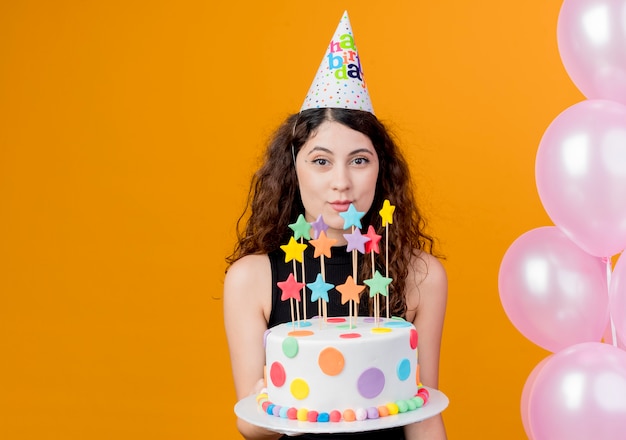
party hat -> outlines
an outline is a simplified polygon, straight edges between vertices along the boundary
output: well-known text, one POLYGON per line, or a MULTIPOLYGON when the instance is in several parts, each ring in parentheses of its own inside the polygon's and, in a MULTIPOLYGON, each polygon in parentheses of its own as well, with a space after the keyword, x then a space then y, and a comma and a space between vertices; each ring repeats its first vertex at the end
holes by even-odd
POLYGON ((336 29, 301 108, 301 111, 313 108, 342 108, 362 110, 374 113, 361 66, 361 61, 356 47, 350 22, 347 11, 345 11, 336 29))

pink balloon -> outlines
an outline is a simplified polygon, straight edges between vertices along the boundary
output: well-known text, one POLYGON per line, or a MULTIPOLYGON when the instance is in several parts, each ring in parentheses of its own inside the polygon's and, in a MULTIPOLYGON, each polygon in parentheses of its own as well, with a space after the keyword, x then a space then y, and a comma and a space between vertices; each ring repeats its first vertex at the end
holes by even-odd
POLYGON ((626 168, 626 106, 613 101, 599 100, 587 100, 567 108, 549 126, 541 139, 536 158, 535 175, 538 192, 544 208, 554 223, 574 242, 587 252, 595 256, 608 257, 620 253, 626 246, 626 168))
POLYGON ((535 380, 529 403, 529 419, 534 440, 552 440, 556 439, 579 440, 612 440, 626 438, 626 352, 611 345, 600 343, 584 343, 569 347, 553 355, 541 369, 535 380))
POLYGON ((530 397, 532 393, 537 376, 545 364, 553 355, 549 355, 537 364, 531 372, 526 381, 522 393, 520 406, 522 423, 526 434, 529 440, 535 440, 530 424, 529 416, 530 408, 530 397))
POLYGON ((559 15, 557 25, 557 39, 560 56, 568 75, 581 92, 589 99, 606 99, 626 103, 626 35, 626 23, 624 19, 626 12, 626 0, 564 0, 559 15))
POLYGON ((609 300, 610 312, 617 336, 618 346, 624 346, 620 341, 626 341, 626 258, 623 253, 618 260, 612 273, 609 289, 609 300))
POLYGON ((531 230, 519 237, 507 250, 501 262, 498 279, 500 299, 507 316, 516 328, 532 342, 551 352, 556 352, 568 346, 583 342, 600 341, 608 321, 608 292, 605 266, 600 258, 594 257, 586 253, 573 243, 557 227, 549 226, 531 230))

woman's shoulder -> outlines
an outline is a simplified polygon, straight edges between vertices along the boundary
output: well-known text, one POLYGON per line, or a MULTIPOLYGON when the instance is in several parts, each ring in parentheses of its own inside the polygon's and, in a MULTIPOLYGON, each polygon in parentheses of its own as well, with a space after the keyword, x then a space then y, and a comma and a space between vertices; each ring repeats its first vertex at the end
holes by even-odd
POLYGON ((414 274, 417 284, 421 284, 425 282, 437 284, 445 283, 447 286, 447 274, 444 266, 438 258, 427 252, 423 251, 415 251, 412 256, 411 261, 411 268, 414 274))
POLYGON ((412 255, 410 272, 407 281, 406 288, 407 314, 409 318, 413 316, 412 312, 428 309, 444 309, 447 301, 448 285, 447 273, 443 264, 438 258, 424 251, 417 251, 412 255))
POLYGON ((227 270, 225 279, 225 283, 252 283, 260 278, 264 278, 269 275, 271 276, 269 259, 267 254, 251 254, 243 257, 234 262, 227 270))
POLYGON ((235 262, 229 267, 224 280, 224 305, 226 316, 232 316, 254 318, 260 309, 267 320, 271 311, 271 290, 272 278, 270 262, 266 254, 246 255, 235 262))

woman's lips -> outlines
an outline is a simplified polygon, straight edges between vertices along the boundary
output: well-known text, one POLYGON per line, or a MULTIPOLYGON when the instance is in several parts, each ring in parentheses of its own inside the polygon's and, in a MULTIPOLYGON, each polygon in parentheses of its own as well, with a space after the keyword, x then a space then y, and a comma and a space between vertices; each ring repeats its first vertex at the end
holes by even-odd
POLYGON ((351 203, 350 201, 334 201, 336 202, 331 202, 330 205, 335 211, 339 212, 343 212, 347 211, 351 203))

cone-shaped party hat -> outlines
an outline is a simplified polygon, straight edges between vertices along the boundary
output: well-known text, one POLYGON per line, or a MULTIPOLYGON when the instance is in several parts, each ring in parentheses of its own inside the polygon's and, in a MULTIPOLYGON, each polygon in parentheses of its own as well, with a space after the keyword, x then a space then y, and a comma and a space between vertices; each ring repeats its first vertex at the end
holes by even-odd
POLYGON ((313 108, 342 108, 362 110, 374 113, 361 66, 361 61, 355 43, 352 30, 347 11, 345 11, 337 27, 302 106, 301 111, 313 108))

